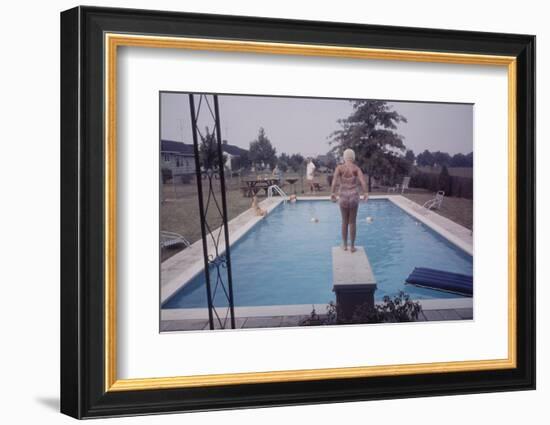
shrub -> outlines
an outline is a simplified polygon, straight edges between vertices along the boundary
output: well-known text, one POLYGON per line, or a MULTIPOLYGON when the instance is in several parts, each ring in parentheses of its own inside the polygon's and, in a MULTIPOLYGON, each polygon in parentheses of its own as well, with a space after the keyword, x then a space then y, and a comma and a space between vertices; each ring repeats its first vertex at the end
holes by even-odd
POLYGON ((330 324, 326 322, 326 317, 322 318, 316 311, 314 306, 312 306, 312 311, 309 316, 301 321, 300 324, 302 326, 313 326, 317 325, 330 324))
POLYGON ((337 304, 332 301, 327 305, 327 313, 323 316, 319 315, 314 308, 309 316, 299 323, 303 326, 328 325, 351 324, 380 323, 412 322, 417 320, 422 308, 420 303, 411 300, 409 295, 401 290, 395 297, 384 296, 382 304, 375 304, 374 309, 365 303, 357 307, 350 319, 342 319, 342 314, 338 315, 339 309, 337 304))

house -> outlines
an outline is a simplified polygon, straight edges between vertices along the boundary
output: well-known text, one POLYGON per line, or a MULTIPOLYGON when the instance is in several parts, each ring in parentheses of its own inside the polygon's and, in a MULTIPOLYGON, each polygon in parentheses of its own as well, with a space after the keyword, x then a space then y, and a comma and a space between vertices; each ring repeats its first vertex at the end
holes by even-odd
POLYGON ((189 175, 195 173, 195 168, 194 149, 192 144, 187 144, 180 142, 168 140, 161 140, 161 169, 169 169, 174 177, 182 175, 189 175))
POLYGON ((232 159, 241 157, 243 155, 247 155, 248 151, 237 146, 228 144, 227 141, 224 140, 222 144, 222 150, 225 154, 227 158, 225 163, 225 167, 230 170, 232 170, 232 159))
MULTIPOLYGON (((194 148, 192 144, 187 144, 182 142, 167 140, 161 140, 161 169, 169 169, 174 177, 182 175, 190 175, 195 173, 195 167, 194 148)), ((232 159, 248 153, 247 150, 231 145, 224 141, 222 145, 222 150, 226 156, 225 168, 231 170, 232 166, 232 159)))

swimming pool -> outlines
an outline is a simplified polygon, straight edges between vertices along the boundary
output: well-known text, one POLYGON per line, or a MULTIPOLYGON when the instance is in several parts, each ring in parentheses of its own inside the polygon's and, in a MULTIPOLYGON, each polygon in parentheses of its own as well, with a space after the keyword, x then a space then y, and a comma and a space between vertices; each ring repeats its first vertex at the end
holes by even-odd
MULTIPOLYGON (((254 306, 328 303, 335 298, 332 288, 332 265, 331 248, 340 244, 340 214, 337 204, 326 201, 300 201, 293 203, 282 203, 231 247, 231 260, 235 306, 254 306), (310 222, 312 217, 319 218, 319 223, 310 222)), ((360 205, 357 220, 357 246, 364 246, 377 281, 378 288, 374 298, 379 301, 386 295, 394 295, 404 289, 413 299, 454 298, 459 296, 403 284, 405 279, 415 267, 428 267, 453 272, 472 275, 472 257, 386 199, 373 199, 360 205), (373 217, 372 223, 367 223, 366 217, 373 217)), ((200 273, 163 304, 162 308, 188 308, 207 307, 204 273, 200 273)))

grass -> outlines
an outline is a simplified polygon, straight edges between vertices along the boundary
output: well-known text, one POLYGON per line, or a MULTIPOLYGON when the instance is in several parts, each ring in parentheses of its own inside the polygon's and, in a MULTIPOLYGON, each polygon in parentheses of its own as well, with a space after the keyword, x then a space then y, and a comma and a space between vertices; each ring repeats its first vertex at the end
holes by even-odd
MULTIPOLYGON (((469 199, 450 197, 445 197, 440 210, 433 211, 471 230, 473 229, 473 201, 469 199)), ((405 193, 404 196, 418 204, 423 205, 427 201, 434 198, 434 194, 427 192, 412 192, 410 193, 405 193)))
MULTIPOLYGON (((192 244, 201 238, 201 226, 197 184, 193 181, 188 184, 167 184, 162 186, 163 201, 160 210, 161 229, 181 234, 192 244)), ((251 199, 243 196, 238 182, 227 180, 226 185, 226 199, 228 215, 228 221, 250 208, 251 199)), ((212 231, 222 225, 222 218, 218 208, 222 209, 220 184, 217 180, 213 185, 213 197, 211 193, 207 211, 207 221, 212 231), (219 203, 217 207, 214 199, 219 203)), ((174 248, 163 250, 162 261, 177 253, 181 249, 174 248)), ((203 199, 206 206, 209 197, 207 182, 203 180, 203 199)))
MULTIPOLYGON (((161 229, 182 234, 191 244, 201 239, 201 228, 199 208, 198 193, 196 182, 192 180, 190 184, 170 183, 162 185, 162 201, 160 211, 161 229)), ((441 209, 438 213, 472 230, 472 216, 473 204, 472 200, 457 198, 445 198, 441 209)), ((250 208, 252 198, 244 197, 240 189, 244 185, 237 176, 226 179, 226 197, 228 216, 229 221, 250 208)), ((294 187, 298 196, 326 196, 330 195, 330 188, 325 175, 316 176, 316 180, 321 186, 321 190, 310 194, 307 182, 298 175, 287 173, 283 178, 299 178, 294 187)), ((212 231, 223 223, 211 193, 210 201, 207 212, 207 220, 212 231)), ((413 189, 404 196, 421 205, 428 200, 433 198, 434 194, 420 189, 413 189)), ((221 190, 219 181, 215 180, 212 186, 214 194, 221 210, 221 190)), ((162 262, 180 251, 183 247, 162 250, 162 262)), ((203 196, 205 205, 208 200, 208 182, 203 179, 203 196)), ((286 183, 283 188, 288 194, 293 193, 293 187, 286 183)), ((386 189, 372 191, 373 194, 387 194, 386 189)), ((264 199, 265 193, 262 191, 257 194, 260 201, 264 199)))

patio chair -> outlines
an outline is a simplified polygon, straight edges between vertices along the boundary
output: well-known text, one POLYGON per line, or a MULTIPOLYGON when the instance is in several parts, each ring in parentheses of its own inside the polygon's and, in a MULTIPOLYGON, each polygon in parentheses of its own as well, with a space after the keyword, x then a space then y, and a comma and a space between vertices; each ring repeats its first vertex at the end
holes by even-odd
POLYGON ((423 204, 423 207, 429 210, 434 209, 440 209, 444 198, 445 192, 443 191, 438 191, 435 197, 435 198, 429 200, 423 204))
POLYGON ((402 195, 405 191, 405 190, 409 188, 409 185, 411 177, 409 176, 405 176, 401 184, 397 184, 393 187, 388 188, 388 192, 396 192, 400 190, 402 195))
POLYGON ((161 231, 160 242, 160 248, 170 248, 179 245, 185 245, 185 247, 189 247, 190 245, 189 241, 183 236, 177 233, 173 232, 165 231, 161 231))

